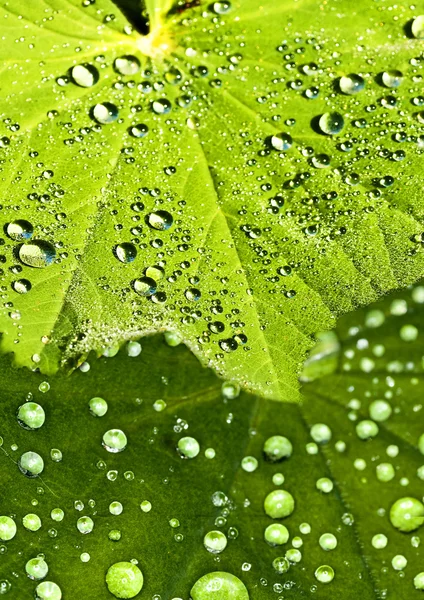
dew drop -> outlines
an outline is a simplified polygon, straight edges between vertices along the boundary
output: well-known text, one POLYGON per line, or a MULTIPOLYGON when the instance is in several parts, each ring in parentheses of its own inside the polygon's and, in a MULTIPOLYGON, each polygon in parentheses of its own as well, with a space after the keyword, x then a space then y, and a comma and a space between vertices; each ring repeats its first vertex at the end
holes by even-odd
POLYGON ((267 495, 264 502, 264 509, 266 514, 272 518, 277 519, 283 518, 292 514, 295 504, 293 496, 288 492, 284 490, 274 490, 267 495))
POLYGON ((293 451, 293 447, 290 441, 286 437, 278 435, 276 435, 267 439, 264 444, 263 451, 265 456, 268 461, 273 462, 279 462, 286 458, 290 457, 293 451))
POLYGON ((38 584, 35 590, 35 600, 62 600, 62 593, 60 587, 56 583, 47 581, 38 584))
POLYGON ((347 95, 353 95, 357 94, 362 91, 365 87, 365 83, 364 79, 360 76, 356 74, 350 74, 340 78, 339 85, 341 92, 347 95))
POLYGON ((93 109, 93 116, 96 121, 101 124, 108 124, 112 123, 118 119, 119 112, 118 108, 113 103, 105 102, 96 104, 93 109))
POLYGON ((327 112, 322 115, 319 120, 318 124, 322 132, 328 135, 335 135, 341 132, 344 126, 344 121, 343 117, 340 113, 334 112, 327 112))
POLYGON ((87 88, 94 86, 98 82, 99 78, 99 72, 96 67, 90 64, 81 64, 73 67, 71 71, 71 76, 74 82, 81 87, 87 88))
POLYGON ((331 582, 334 578, 335 573, 332 567, 327 565, 323 565, 319 567, 318 567, 315 572, 315 576, 318 581, 322 583, 327 583, 331 582))
POLYGON ((286 151, 290 149, 292 145, 293 141, 291 135, 286 133, 279 133, 271 137, 271 144, 273 148, 279 151, 286 151))
POLYGON ((28 577, 33 580, 40 580, 45 578, 48 572, 48 566, 44 559, 40 557, 36 557, 27 561, 25 568, 28 577))
POLYGON ((402 82, 403 78, 402 72, 395 70, 390 70, 388 71, 384 71, 381 76, 382 83, 389 88, 396 88, 400 86, 402 82))
POLYGON ((221 15, 228 13, 231 9, 231 3, 227 0, 222 0, 213 3, 213 9, 216 14, 221 15))
POLYGON ((12 287, 14 291, 20 294, 24 294, 29 292, 31 290, 32 286, 31 282, 29 280, 25 279, 20 279, 18 280, 17 280, 12 283, 12 287))
POLYGON ((32 430, 38 429, 44 424, 45 420, 45 413, 43 408, 38 404, 34 402, 27 402, 19 407, 17 414, 17 418, 19 425, 25 429, 32 430))
POLYGON ((29 221, 23 220, 17 220, 8 224, 6 228, 6 232, 8 236, 12 239, 16 241, 23 241, 28 240, 32 237, 34 229, 32 225, 29 221))
POLYGON ((133 288, 136 293, 142 296, 147 297, 151 296, 155 294, 157 289, 157 285, 156 281, 149 277, 142 277, 144 278, 137 279, 133 281, 133 288))
POLYGON ((161 210, 148 214, 148 224, 154 229, 162 231, 170 229, 173 224, 173 218, 171 214, 166 211, 161 210))
POLYGON ((0 516, 0 541, 8 541, 14 538, 16 534, 17 528, 15 521, 11 518, 7 516, 0 516))
POLYGON ((289 538, 289 531, 284 525, 280 524, 271 524, 265 529, 264 536, 265 541, 272 546, 276 546, 286 544, 289 538))
POLYGON ((137 255, 137 248, 131 243, 125 242, 117 245, 114 249, 114 253, 116 257, 120 262, 125 263, 130 263, 134 261, 137 255))
POLYGON ((413 36, 418 39, 424 39, 424 15, 420 15, 415 18, 412 23, 411 27, 411 31, 413 36))
POLYGON ((117 58, 114 63, 114 67, 116 71, 123 75, 133 75, 137 73, 140 69, 140 62, 137 57, 131 55, 128 55, 117 58))
POLYGON ((127 443, 127 438, 125 434, 122 430, 118 429, 111 429, 106 432, 103 436, 102 444, 105 449, 109 452, 113 453, 117 453, 121 452, 126 449, 127 443))
POLYGON ((227 572, 212 572, 203 576, 195 583, 190 592, 192 600, 249 600, 249 595, 245 586, 239 578, 227 572))
POLYGON ((40 240, 35 240, 28 244, 23 244, 19 249, 19 257, 22 262, 28 266, 36 268, 43 268, 49 266, 54 262, 56 255, 56 251, 52 244, 46 241, 40 240))
POLYGON ((207 533, 204 538, 203 542, 206 549, 210 552, 214 554, 218 554, 222 552, 226 548, 227 544, 227 538, 223 532, 215 530, 207 533))
POLYGON ((178 446, 177 444, 178 451, 183 458, 194 458, 198 455, 200 451, 200 447, 198 442, 195 438, 187 436, 182 438, 178 441, 178 446))
POLYGON ((31 451, 23 453, 18 462, 18 465, 21 472, 25 475, 30 478, 34 478, 41 474, 44 468, 44 462, 41 456, 38 453, 31 451))
POLYGON ((89 409, 91 414, 96 417, 101 417, 105 415, 108 409, 108 405, 106 401, 102 398, 98 397, 93 397, 89 402, 89 409))
POLYGON ((106 582, 109 592, 113 594, 116 598, 127 599, 133 598, 138 595, 142 588, 144 581, 143 575, 138 566, 131 562, 119 562, 112 565, 108 570, 106 576, 106 582))

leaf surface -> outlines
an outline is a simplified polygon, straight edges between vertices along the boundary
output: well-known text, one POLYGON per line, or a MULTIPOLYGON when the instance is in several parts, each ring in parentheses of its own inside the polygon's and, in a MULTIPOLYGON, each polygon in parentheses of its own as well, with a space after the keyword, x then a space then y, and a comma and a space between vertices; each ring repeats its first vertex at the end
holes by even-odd
POLYGON ((226 571, 238 577, 247 588, 250 600, 282 598, 286 600, 342 598, 346 600, 419 600, 422 593, 414 588, 413 578, 422 571, 422 529, 404 534, 391 525, 388 515, 393 502, 408 495, 422 500, 423 456, 416 445, 424 430, 422 416, 422 322, 424 287, 418 287, 340 321, 337 342, 328 342, 320 358, 304 370, 304 401, 302 405, 272 403, 244 392, 232 400, 222 396, 220 380, 209 370, 203 369, 185 347, 169 348, 159 336, 143 340, 140 356, 129 358, 123 349, 115 357, 92 360, 87 373, 77 370, 67 378, 19 371, 9 365, 9 356, 1 359, 3 378, 0 399, 2 493, 0 497, 0 515, 11 515, 17 523, 17 536, 1 545, 1 577, 11 585, 7 597, 32 597, 36 583, 25 576, 25 562, 43 552, 49 567, 48 580, 58 583, 65 598, 111 598, 104 581, 107 570, 114 562, 137 560, 146 582, 138 598, 189 598, 192 585, 207 572, 226 571), (356 424, 369 416, 369 404, 376 399, 386 399, 394 411, 387 421, 379 423, 379 435, 365 442, 357 437, 356 424), (288 518, 273 520, 263 512, 266 494, 281 488, 293 494, 296 508, 288 518), (29 432, 18 425, 16 410, 29 398, 45 407, 46 421, 40 429, 29 432), (263 458, 263 443, 272 435, 285 435, 293 445, 292 456, 274 464, 263 458), (18 460, 27 451, 39 452, 46 464, 40 477, 30 480, 19 471, 18 460), (129 438, 126 449, 114 455, 102 447, 102 435, 111 428, 121 428, 129 438), (285 524, 291 537, 285 545, 273 547, 264 542, 264 529, 273 523, 285 524), (217 529, 227 535, 228 545, 221 554, 212 554, 203 547, 204 535, 217 529), (297 547, 302 559, 281 576, 275 572, 271 562, 297 547), (184 460, 176 450, 179 439, 191 435, 201 444, 199 456, 184 460), (318 422, 331 428, 332 439, 325 445, 314 445, 309 428, 318 422), (107 400, 109 411, 101 418, 89 413, 88 400, 99 396, 107 400), (314 574, 317 567, 329 564, 336 574, 330 584, 319 583, 314 574), (40 516, 43 526, 36 532, 26 531, 21 520, 30 512, 40 516), (386 483, 376 478, 376 466, 388 462, 394 467, 394 478, 386 483), (77 530, 77 519, 88 515, 94 520, 94 531, 84 535, 77 530), (325 532, 336 536, 337 548, 325 551, 318 542, 325 532), (240 466, 243 457, 256 457, 258 468, 249 473, 240 466), (407 559, 407 566, 399 572, 392 567, 392 558, 401 555, 407 559), (387 535, 387 547, 375 549, 371 539, 378 534, 387 535), (335 486, 327 493, 316 489, 319 479, 326 478, 335 486), (110 514, 109 504, 119 500, 124 509, 121 515, 110 514), (63 457, 59 463, 49 459, 52 447, 61 450, 63 457), (52 521, 51 510, 61 508, 65 514, 61 522, 52 521), (150 513, 139 509, 143 500, 152 503, 150 513), (416 340, 404 341, 411 333, 411 325, 417 328, 416 340), (109 540, 110 531, 120 531, 120 541, 109 540), (207 458, 204 451, 214 448, 215 458, 207 458), (277 473, 284 475, 284 483, 275 483, 277 473), (329 375, 328 360, 334 363, 329 375), (84 552, 91 557, 83 563, 84 552))
MULTIPOLYGON (((145 5, 151 14, 150 33, 144 36, 131 27, 114 3, 103 0, 87 6, 78 0, 1 1, 3 29, 0 52, 2 63, 2 219, 5 229, 17 220, 29 221, 34 231, 31 239, 3 238, 3 305, 0 316, 3 352, 14 351, 16 363, 52 373, 63 360, 73 365, 93 349, 97 352, 128 339, 163 330, 176 331, 205 366, 263 396, 290 401, 298 399, 297 374, 316 332, 334 326, 336 316, 373 301, 388 290, 407 285, 423 274, 421 182, 422 140, 420 40, 408 37, 407 23, 416 15, 414 7, 397 6, 392 12, 381 3, 329 1, 319 9, 309 1, 258 4, 252 0, 234 3, 225 15, 205 3, 176 7, 153 0, 145 5), (46 268, 34 268, 22 261, 21 252, 34 252, 33 240, 41 240, 56 257, 46 268), (326 112, 341 114, 345 125, 338 135, 326 135, 318 120, 326 112), (340 76, 360 74, 366 87, 356 95, 340 93, 340 76), (397 68, 404 76, 398 89, 383 86, 381 72, 397 68), (87 64, 96 84, 82 88, 71 68, 87 64), (151 214, 165 210, 173 219, 168 230, 153 229, 151 214), (129 55, 138 58, 140 69, 126 76, 115 60, 129 55), (113 122, 100 124, 104 110, 113 122), (148 298, 135 292, 147 286, 148 298), (155 282, 136 284, 147 275, 155 282)), ((128 1, 121 6, 128 15, 128 1)))

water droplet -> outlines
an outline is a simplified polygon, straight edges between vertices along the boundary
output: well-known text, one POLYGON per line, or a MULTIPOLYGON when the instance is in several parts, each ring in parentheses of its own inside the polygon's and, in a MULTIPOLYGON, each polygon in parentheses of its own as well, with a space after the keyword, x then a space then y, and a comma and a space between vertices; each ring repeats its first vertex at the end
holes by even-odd
POLYGON ((171 102, 168 100, 163 98, 153 101, 152 106, 152 110, 157 114, 167 114, 171 111, 172 107, 171 102))
POLYGON ((265 530, 264 534, 264 538, 266 542, 273 546, 282 545, 288 542, 289 536, 289 531, 284 525, 280 524, 270 524, 265 530))
POLYGON ((249 595, 245 586, 241 580, 236 576, 226 572, 212 572, 203 576, 195 583, 190 592, 192 600, 212 600, 213 597, 217 600, 249 600, 249 595))
POLYGON ((227 544, 227 539, 224 533, 220 531, 215 530, 207 533, 204 538, 204 545, 206 549, 210 552, 214 554, 218 554, 222 552, 226 548, 227 544))
POLYGON ((339 86, 342 93, 349 95, 353 95, 357 94, 362 91, 365 87, 365 83, 364 79, 360 76, 356 74, 349 74, 349 75, 341 77, 339 82, 339 86))
POLYGON ((278 557, 273 560, 273 561, 272 565, 275 571, 279 574, 283 574, 287 572, 290 568, 290 564, 287 558, 283 557, 278 557))
POLYGON ((156 293, 157 287, 156 281, 149 277, 142 277, 144 278, 137 279, 133 281, 133 288, 136 293, 142 296, 147 297, 151 296, 156 293))
POLYGON ((63 456, 61 450, 53 448, 50 452, 51 459, 55 462, 59 462, 61 461, 63 456))
POLYGON ((333 489, 334 485, 332 481, 328 478, 324 477, 323 478, 319 478, 316 483, 316 488, 320 491, 324 493, 330 493, 333 489))
POLYGON ((383 72, 381 76, 382 83, 389 88, 396 88, 400 86, 403 79, 403 75, 401 71, 395 70, 389 70, 383 72))
POLYGON ((89 402, 89 409, 91 414, 96 417, 101 417, 105 415, 108 409, 108 405, 106 401, 102 398, 98 397, 93 397, 89 402))
POLYGON ((378 480, 382 482, 387 482, 392 480, 395 476, 395 471, 393 465, 389 463, 382 463, 376 466, 376 475, 378 480))
POLYGON ((330 166, 331 160, 330 156, 324 153, 321 153, 311 158, 311 164, 316 168, 327 168, 330 166))
POLYGON ((372 546, 376 549, 382 549, 386 547, 388 542, 388 538, 383 534, 377 534, 373 536, 372 541, 372 546))
POLYGON ((51 519, 57 522, 61 522, 64 518, 64 512, 63 510, 59 508, 54 508, 56 509, 52 509, 50 516, 51 516, 51 519))
POLYGON ((383 422, 387 420, 391 416, 392 412, 392 407, 387 401, 383 400, 375 400, 370 404, 369 409, 369 413, 372 420, 379 422, 383 422))
POLYGON ((148 214, 148 224, 154 229, 162 231, 170 229, 173 224, 173 218, 171 214, 166 211, 161 210, 148 214))
POLYGON ((44 462, 41 456, 35 452, 31 451, 23 453, 18 462, 18 465, 21 472, 25 475, 30 478, 37 477, 43 471, 44 467, 44 462))
POLYGON ((109 512, 113 515, 118 515, 122 514, 123 510, 123 506, 121 502, 117 501, 113 501, 109 506, 109 512))
POLYGON ((16 534, 17 528, 15 521, 11 518, 7 516, 0 516, 0 541, 8 541, 14 538, 16 534))
POLYGON ((137 248, 131 243, 125 242, 115 246, 114 251, 115 256, 120 262, 125 263, 130 263, 134 261, 137 255, 137 248))
POLYGON ((334 578, 335 573, 332 567, 327 565, 323 565, 319 567, 318 567, 315 572, 315 576, 318 581, 322 583, 327 583, 331 582, 334 578))
POLYGON ((424 15, 420 15, 415 18, 412 23, 411 27, 411 31, 413 36, 418 39, 424 39, 424 15))
POLYGON ((116 71, 123 75, 133 75, 137 73, 140 69, 140 62, 137 57, 131 55, 128 55, 117 58, 114 63, 114 67, 116 71))
POLYGON ((322 115, 319 120, 319 126, 322 132, 328 135, 335 135, 341 132, 344 126, 344 121, 343 117, 340 113, 334 112, 327 112, 322 115))
POLYGON ((213 9, 216 14, 221 15, 228 13, 231 9, 231 3, 227 0, 222 0, 213 3, 213 9))
POLYGON ((293 496, 288 492, 284 490, 274 490, 267 495, 264 502, 264 509, 266 514, 272 518, 277 519, 283 518, 289 515, 293 512, 295 504, 293 496))
MULTIPOLYGON (((221 388, 221 392, 224 399, 228 400, 232 400, 238 397, 240 393, 240 386, 236 383, 227 381, 222 384, 221 388)), ((424 438, 424 433, 423 435, 423 440, 424 438)), ((423 446, 424 448, 424 444, 423 442, 423 446)))
POLYGON ((144 581, 143 575, 138 566, 131 562, 119 562, 112 565, 108 570, 106 576, 106 582, 109 592, 113 594, 116 598, 128 599, 133 598, 141 591, 144 581))
POLYGON ((329 533, 324 533, 326 534, 321 535, 319 539, 319 543, 322 549, 327 551, 335 549, 337 545, 337 539, 333 534, 329 533))
POLYGON ((35 558, 31 559, 27 562, 25 566, 25 570, 29 578, 33 580, 40 580, 46 577, 48 570, 48 566, 44 559, 40 557, 35 558))
POLYGON ((73 67, 71 71, 71 75, 74 82, 81 87, 85 87, 86 88, 94 86, 98 82, 99 78, 99 72, 96 67, 90 64, 81 64, 73 67))
POLYGON ((421 572, 414 577, 414 585, 415 589, 420 590, 424 590, 424 572, 421 572))
POLYGON ((42 525, 40 517, 37 515, 32 513, 28 513, 30 514, 25 515, 22 520, 23 525, 28 531, 32 531, 33 532, 38 531, 41 527, 42 525))
POLYGON ((47 581, 38 584, 35 590, 35 600, 62 600, 62 593, 60 587, 56 583, 47 581))
POLYGON ((312 426, 310 432, 310 434, 314 441, 321 444, 327 443, 331 440, 332 434, 331 429, 325 424, 318 423, 312 426))
POLYGON ((27 402, 19 407, 17 414, 17 418, 19 425, 25 429, 32 430, 40 428, 44 424, 45 420, 45 413, 43 408, 38 404, 34 402, 27 402))
POLYGON ((22 245, 19 249, 19 257, 22 262, 28 266, 35 268, 43 268, 49 266, 54 262, 56 255, 56 250, 49 242, 41 240, 35 240, 31 243, 22 245))
POLYGON ((103 436, 102 444, 107 451, 113 453, 117 453, 121 452, 126 449, 127 443, 127 438, 125 434, 122 430, 118 429, 111 429, 106 432, 103 436))
POLYGON ((146 513, 150 512, 152 508, 152 504, 149 501, 145 500, 140 504, 140 506, 141 510, 146 513))
POLYGON ((251 456, 247 456, 242 459, 241 464, 242 469, 247 472, 253 472, 257 469, 258 465, 258 461, 255 457, 251 456))
POLYGON ((279 133, 271 137, 271 144, 273 148, 279 151, 286 151, 290 149, 292 145, 293 141, 291 135, 286 133, 279 133))
POLYGON ((392 506, 390 510, 390 521, 394 527, 403 532, 409 532, 418 529, 424 522, 424 504, 418 499, 411 497, 403 497, 405 498, 398 499, 392 506))
POLYGON ((25 220, 16 220, 16 221, 9 223, 6 228, 6 232, 8 236, 12 239, 16 241, 23 241, 28 240, 32 237, 34 229, 31 223, 25 220))
POLYGON ((138 124, 131 127, 130 130, 131 135, 136 138, 141 138, 145 137, 148 133, 149 129, 147 125, 143 124, 138 124))
POLYGON ((399 571, 403 570, 406 566, 408 561, 407 560, 403 555, 397 555, 392 558, 391 564, 392 562, 392 566, 395 570, 399 571))
POLYGON ((268 460, 271 462, 278 462, 282 460, 291 456, 293 449, 293 447, 291 443, 285 436, 276 435, 267 439, 264 444, 263 451, 266 458, 268 460))
POLYGON ((118 119, 119 112, 118 108, 113 103, 105 102, 96 104, 93 109, 93 116, 96 121, 101 124, 108 124, 112 123, 118 119))
POLYGON ((181 438, 178 442, 178 450, 180 454, 184 458, 194 458, 198 455, 200 451, 200 447, 198 441, 194 438, 188 436, 181 438))
POLYGON ((20 294, 24 294, 29 292, 31 290, 32 286, 31 282, 29 280, 25 279, 20 279, 18 280, 17 280, 12 283, 12 287, 14 291, 20 294))
POLYGON ((94 523, 90 516, 84 516, 80 517, 77 521, 77 529, 83 534, 87 534, 92 532, 94 527, 94 523))
POLYGON ((377 424, 373 421, 369 420, 361 420, 356 426, 356 433, 359 438, 363 440, 366 440, 376 436, 379 432, 379 428, 377 424))

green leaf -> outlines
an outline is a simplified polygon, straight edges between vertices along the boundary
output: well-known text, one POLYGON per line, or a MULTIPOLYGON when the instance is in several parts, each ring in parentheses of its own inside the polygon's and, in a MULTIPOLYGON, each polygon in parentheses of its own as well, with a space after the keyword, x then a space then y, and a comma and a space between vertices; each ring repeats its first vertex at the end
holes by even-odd
POLYGON ((346 600, 420 600, 422 593, 415 589, 413 580, 423 569, 421 529, 407 533, 399 532, 388 519, 392 503, 405 496, 422 500, 423 457, 416 445, 424 432, 422 416, 424 286, 420 286, 341 319, 337 329, 340 351, 336 368, 330 375, 327 363, 320 378, 318 365, 333 353, 327 339, 313 374, 309 363, 308 379, 316 379, 304 386, 305 399, 302 405, 273 403, 243 392, 231 400, 212 371, 202 368, 186 347, 169 348, 159 336, 142 340, 142 351, 135 357, 140 347, 131 345, 113 357, 90 361, 90 371, 76 370, 70 377, 41 375, 11 368, 8 357, 1 358, 0 422, 3 441, 0 451, 1 478, 0 515, 12 515, 17 525, 16 537, 2 544, 2 578, 10 583, 9 597, 30 597, 37 583, 25 576, 25 563, 42 552, 49 567, 48 580, 59 584, 64 598, 110 598, 104 577, 114 563, 136 559, 145 579, 139 598, 188 598, 195 582, 209 572, 228 572, 242 581, 251 600, 282 598, 286 600, 342 598, 346 600), (387 421, 379 422, 379 435, 365 442, 355 433, 358 421, 369 418, 369 405, 377 399, 385 399, 394 411, 387 421), (292 494, 295 504, 292 515, 273 520, 263 512, 266 495, 279 488, 292 494), (35 401, 45 408, 46 421, 38 430, 28 431, 19 426, 15 411, 27 400, 35 401), (292 443, 292 455, 274 464, 263 458, 264 443, 273 435, 285 435, 292 443), (20 473, 17 462, 25 451, 39 452, 45 462, 44 472, 34 480, 20 473), (103 434, 111 428, 119 428, 126 433, 128 445, 121 453, 109 453, 102 445, 103 434), (264 529, 274 522, 286 526, 290 536, 288 543, 273 548, 264 541, 264 529), (205 534, 218 530, 227 536, 228 544, 221 554, 212 554, 202 546, 205 534), (302 559, 284 574, 277 574, 271 563, 297 547, 302 559), (201 447, 197 457, 183 459, 177 450, 180 438, 193 436, 201 447), (327 444, 314 444, 309 427, 324 423, 333 433, 327 444), (105 398, 109 407, 104 417, 91 416, 88 403, 93 396, 105 398), (322 565, 330 565, 336 574, 330 583, 320 583, 313 573, 322 565), (21 520, 33 512, 41 518, 42 526, 37 532, 26 531, 21 520), (381 463, 390 463, 394 470, 393 480, 384 482, 375 476, 381 463), (77 520, 85 515, 93 519, 93 532, 84 535, 77 530, 77 520), (337 548, 325 551, 318 541, 326 532, 337 538, 337 548), (244 457, 255 457, 259 464, 252 473, 240 467, 244 457), (375 549, 371 539, 381 533, 389 539, 386 548, 375 549), (401 572, 392 568, 392 559, 402 555, 408 562, 401 572), (324 477, 335 486, 330 492, 319 491, 316 483, 324 477), (57 523, 49 516, 56 507, 64 510, 64 519, 57 523), (121 501, 123 514, 111 515, 109 504, 121 501), (56 463, 50 458, 51 448, 62 451, 62 460, 56 463), (140 502, 150 501, 151 512, 140 511, 140 502), (109 540, 110 531, 120 531, 120 541, 109 540))
MULTIPOLYGON (((4 239, 0 326, 3 352, 14 351, 16 363, 53 373, 61 361, 75 366, 91 349, 99 353, 130 338, 165 330, 175 331, 204 364, 213 367, 218 374, 264 396, 291 401, 298 399, 298 371, 316 331, 332 328, 338 315, 373 301, 386 291, 407 285, 423 275, 421 178, 422 140, 420 41, 409 37, 404 27, 417 13, 413 6, 398 6, 391 12, 379 3, 328 1, 319 8, 305 0, 293 4, 246 0, 234 3, 225 15, 205 3, 172 7, 170 2, 147 2, 152 24, 148 36, 137 33, 110 0, 89 3, 78 0, 1 1, 3 31, 0 48, 3 70, 0 96, 2 111, 2 221, 5 227, 19 219, 32 223, 33 239, 4 239), (344 128, 339 135, 325 135, 316 120, 329 111, 344 115, 344 128), (365 80, 365 89, 356 95, 341 94, 339 77, 357 72, 365 80), (93 107, 106 102, 118 107, 118 119, 108 124, 97 123, 93 107), (136 55, 142 70, 127 76, 115 71, 115 59, 136 55), (149 226, 149 214, 164 210, 174 218, 171 229, 160 231, 149 226), (381 72, 397 68, 404 76, 399 88, 384 87, 381 72), (85 78, 72 67, 90 64, 85 81, 100 79, 91 87, 80 87, 85 78), (291 148, 281 152, 281 132, 293 138, 291 148), (134 262, 122 263, 116 258, 118 244, 128 244, 119 253, 134 262), (147 274, 157 283, 133 283, 147 274), (151 297, 139 296, 143 285, 151 297), (34 269, 34 252, 40 267, 34 269)), ((127 15, 130 4, 121 2, 127 15)))

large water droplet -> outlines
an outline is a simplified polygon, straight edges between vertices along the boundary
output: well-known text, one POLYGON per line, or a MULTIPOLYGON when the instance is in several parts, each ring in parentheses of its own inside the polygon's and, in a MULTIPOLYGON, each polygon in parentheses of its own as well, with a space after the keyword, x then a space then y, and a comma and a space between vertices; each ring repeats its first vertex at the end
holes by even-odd
POLYGON ((38 453, 31 451, 23 453, 18 462, 19 468, 24 475, 31 478, 36 477, 41 474, 44 468, 44 462, 41 456, 38 453))
POLYGON ((40 404, 33 402, 27 402, 19 407, 17 414, 17 419, 19 424, 24 428, 30 430, 38 429, 44 424, 45 420, 45 414, 44 410, 40 404))
POLYGON ((322 583, 327 583, 331 582, 334 578, 335 573, 332 567, 327 565, 323 565, 319 567, 318 567, 315 572, 315 576, 318 581, 322 583))
POLYGON ((138 566, 130 562, 119 562, 112 565, 108 570, 106 576, 106 582, 109 592, 113 594, 116 598, 125 599, 130 599, 135 597, 142 589, 144 581, 143 575, 138 566))
POLYGON ((222 15, 228 13, 231 9, 231 3, 227 0, 219 0, 221 1, 214 2, 213 5, 213 9, 216 14, 222 15))
POLYGON ((414 37, 418 39, 424 39, 424 15, 420 15, 415 18, 412 23, 411 30, 414 37))
POLYGON ((133 288, 135 292, 142 296, 149 297, 156 293, 157 286, 156 282, 152 278, 148 277, 142 277, 144 278, 137 279, 133 281, 133 288))
POLYGON ((153 228, 157 230, 168 230, 173 224, 173 219, 172 215, 168 212, 163 210, 160 210, 149 214, 147 219, 149 225, 153 228))
POLYGON ((122 430, 118 429, 111 429, 106 432, 103 436, 102 444, 106 450, 112 453, 118 453, 122 451, 126 448, 127 444, 127 438, 125 434, 122 430))
POLYGON ((24 220, 17 220, 8 224, 6 228, 6 232, 8 236, 12 239, 16 241, 21 241, 28 240, 32 237, 33 233, 33 228, 32 224, 28 221, 24 220))
POLYGON ((123 263, 130 263, 134 261, 137 255, 137 250, 133 243, 125 242, 115 246, 114 251, 116 257, 123 263))
POLYGON ((31 282, 29 280, 25 279, 20 279, 18 280, 17 280, 12 283, 12 287, 14 291, 20 294, 24 294, 29 292, 31 290, 32 286, 31 282))
POLYGON ((40 580, 47 576, 48 570, 48 566, 44 559, 40 557, 35 558, 31 559, 27 562, 25 566, 25 570, 29 578, 35 580, 40 580))
POLYGON ((339 83, 340 90, 345 94, 349 95, 353 95, 357 94, 362 91, 365 87, 365 83, 364 79, 360 76, 356 74, 349 74, 349 75, 341 77, 339 83))
POLYGON ((403 497, 405 498, 398 499, 392 506, 390 510, 390 521, 394 527, 403 532, 409 532, 418 529, 424 522, 424 504, 418 499, 411 497, 403 497))
POLYGON ((381 76, 381 80, 384 85, 389 88, 398 88, 401 84, 403 79, 403 75, 401 71, 395 70, 389 70, 383 72, 381 76))
POLYGON ((335 135, 341 132, 344 126, 344 120, 342 115, 336 112, 327 112, 322 115, 319 120, 319 126, 322 132, 328 135, 335 135))
POLYGON ((264 502, 264 509, 266 514, 272 518, 277 519, 283 518, 292 514, 295 504, 293 496, 288 492, 284 490, 274 490, 267 495, 264 502))
POLYGON ((99 73, 96 67, 90 64, 81 64, 73 67, 71 71, 71 75, 74 82, 81 87, 85 87, 86 88, 94 86, 98 82, 99 78, 99 73))
POLYGON ((62 600, 62 593, 60 587, 56 583, 47 581, 38 584, 35 590, 35 600, 62 600))
POLYGON ((137 73, 140 69, 140 62, 137 57, 131 55, 128 55, 117 58, 114 63, 114 67, 116 71, 123 75, 133 75, 137 73))
POLYGON ((293 141, 291 135, 287 133, 279 133, 271 137, 271 144, 273 148, 279 151, 286 151, 290 149, 292 145, 293 141))
POLYGON ((192 600, 249 600, 249 595, 245 586, 241 580, 236 576, 226 572, 213 572, 203 576, 195 583, 190 592, 192 600))
POLYGON ((15 521, 11 518, 7 516, 0 516, 0 541, 8 541, 14 538, 16 534, 17 528, 15 521))
POLYGON ((216 530, 207 533, 204 538, 204 545, 207 550, 212 553, 215 554, 221 553, 227 546, 227 538, 223 532, 216 530))
POLYGON ((19 250, 19 257, 22 262, 27 265, 34 268, 43 268, 49 266, 54 262, 56 255, 56 251, 52 244, 46 241, 40 240, 35 240, 32 242, 21 246, 19 250))
POLYGON ((93 116, 96 121, 101 124, 108 124, 112 123, 117 120, 119 114, 119 110, 115 104, 107 102, 96 104, 93 109, 93 116))

